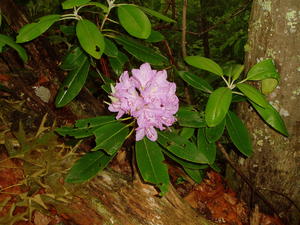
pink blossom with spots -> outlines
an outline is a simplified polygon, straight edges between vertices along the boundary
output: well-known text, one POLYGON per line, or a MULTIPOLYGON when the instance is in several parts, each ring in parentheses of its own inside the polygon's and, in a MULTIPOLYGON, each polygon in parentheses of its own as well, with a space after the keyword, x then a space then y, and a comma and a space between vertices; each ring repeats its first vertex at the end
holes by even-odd
POLYGON ((145 135, 150 141, 156 141, 158 136, 155 128, 162 130, 172 125, 176 120, 174 114, 178 111, 179 103, 178 97, 176 95, 176 84, 172 82, 167 81, 167 73, 165 70, 161 71, 152 70, 149 63, 143 63, 139 69, 132 69, 132 76, 129 76, 128 71, 125 71, 120 77, 119 81, 114 88, 110 97, 112 101, 108 109, 112 112, 117 112, 116 120, 120 118, 125 114, 131 115, 136 118, 138 127, 136 129, 136 141, 143 139, 145 135))

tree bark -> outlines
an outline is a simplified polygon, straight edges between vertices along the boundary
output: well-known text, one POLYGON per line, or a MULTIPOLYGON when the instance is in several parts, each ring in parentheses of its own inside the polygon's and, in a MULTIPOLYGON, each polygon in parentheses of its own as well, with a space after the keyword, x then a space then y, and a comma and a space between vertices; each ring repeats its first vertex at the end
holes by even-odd
MULTIPOLYGON (((300 78, 300 5, 298 0, 287 0, 283 1, 277 0, 254 0, 252 8, 252 13, 249 28, 249 38, 247 46, 248 51, 245 59, 246 72, 252 66, 262 59, 270 58, 274 59, 277 68, 282 78, 277 89, 267 97, 270 103, 278 110, 285 122, 290 136, 287 138, 276 132, 265 124, 253 110, 249 112, 249 104, 243 104, 238 108, 239 114, 242 117, 251 133, 255 153, 247 160, 239 160, 240 165, 251 181, 253 186, 265 196, 289 225, 298 224, 300 217, 299 211, 300 203, 300 177, 299 164, 300 142, 300 116, 299 112, 300 108, 300 78)), ((266 208, 256 196, 251 196, 248 187, 240 187, 242 196, 249 203, 256 203, 260 204, 261 208, 266 208)))

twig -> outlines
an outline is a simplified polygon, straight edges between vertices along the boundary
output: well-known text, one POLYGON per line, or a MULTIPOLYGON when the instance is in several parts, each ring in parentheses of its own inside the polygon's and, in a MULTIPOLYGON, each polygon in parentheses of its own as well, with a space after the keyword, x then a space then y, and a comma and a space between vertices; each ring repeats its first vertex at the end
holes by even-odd
POLYGON ((219 142, 217 142, 217 145, 220 151, 222 152, 229 164, 248 186, 249 186, 253 193, 257 195, 270 209, 279 219, 281 219, 280 215, 270 202, 252 185, 250 181, 242 171, 238 167, 232 160, 226 151, 225 147, 219 142))
POLYGON ((300 209, 298 205, 289 197, 284 194, 277 191, 265 188, 260 188, 260 190, 264 190, 274 193, 283 197, 289 201, 297 210, 299 213, 300 211, 300 209))
POLYGON ((182 52, 182 56, 185 57, 187 56, 186 45, 186 22, 187 24, 186 18, 187 10, 188 0, 183 0, 183 4, 182 17, 182 37, 181 42, 182 52))
POLYGON ((251 0, 250 0, 246 2, 243 6, 239 8, 229 16, 224 19, 223 20, 218 22, 205 30, 199 33, 194 32, 190 32, 190 31, 187 33, 199 36, 201 36, 206 33, 214 29, 218 26, 222 24, 224 24, 230 20, 231 19, 238 15, 247 9, 248 5, 253 1, 251 0))
POLYGON ((167 40, 163 40, 163 44, 164 44, 167 50, 168 58, 169 56, 170 62, 171 64, 176 66, 177 67, 176 61, 175 61, 172 50, 171 49, 167 40))

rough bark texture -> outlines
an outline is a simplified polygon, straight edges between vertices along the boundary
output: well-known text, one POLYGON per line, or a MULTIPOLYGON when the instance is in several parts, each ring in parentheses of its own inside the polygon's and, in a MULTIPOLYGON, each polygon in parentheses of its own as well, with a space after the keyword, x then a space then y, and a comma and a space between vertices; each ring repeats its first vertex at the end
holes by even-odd
MULTIPOLYGON (((245 64, 248 69, 261 59, 269 58, 273 58, 280 74, 282 78, 279 85, 274 92, 269 95, 268 99, 273 106, 279 111, 285 122, 290 136, 286 138, 265 125, 255 112, 250 112, 248 103, 239 107, 239 113, 245 122, 251 133, 255 152, 253 156, 246 160, 238 160, 254 186, 271 202, 281 216, 286 220, 288 225, 298 224, 300 217, 299 213, 300 201, 300 177, 299 164, 300 142, 300 78, 300 7, 299 0, 254 0, 251 17, 249 31, 248 52, 246 58, 245 64)), ((252 203, 260 203, 260 200, 255 196, 250 195, 249 188, 243 187, 241 191, 243 198, 252 203)), ((262 203, 261 208, 267 208, 262 203)))

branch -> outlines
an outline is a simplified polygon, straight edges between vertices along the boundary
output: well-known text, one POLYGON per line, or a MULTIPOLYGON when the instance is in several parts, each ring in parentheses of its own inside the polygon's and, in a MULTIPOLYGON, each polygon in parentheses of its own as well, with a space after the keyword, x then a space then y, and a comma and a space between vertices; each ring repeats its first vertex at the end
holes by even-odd
POLYGON ((225 158, 229 164, 242 179, 250 188, 253 192, 255 194, 263 201, 278 218, 281 219, 280 215, 270 202, 252 185, 250 180, 247 177, 241 170, 236 164, 235 166, 235 164, 226 151, 226 150, 223 145, 219 142, 217 142, 217 145, 219 149, 223 154, 225 157, 225 158))
POLYGON ((183 2, 182 19, 182 38, 181 42, 182 52, 182 56, 185 57, 187 56, 186 47, 186 21, 187 23, 186 18, 187 10, 188 0, 184 0, 183 2))

